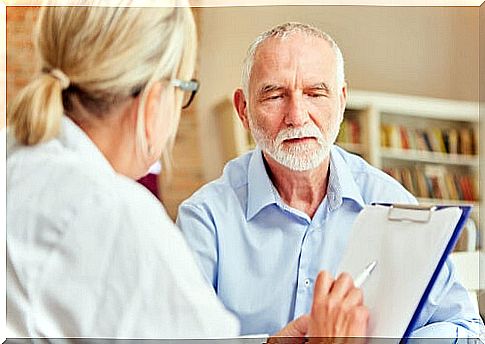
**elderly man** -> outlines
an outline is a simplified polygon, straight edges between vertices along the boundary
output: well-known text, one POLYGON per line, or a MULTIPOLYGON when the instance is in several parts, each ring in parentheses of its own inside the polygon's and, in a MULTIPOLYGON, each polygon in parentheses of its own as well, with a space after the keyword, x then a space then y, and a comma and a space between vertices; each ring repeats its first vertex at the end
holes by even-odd
MULTIPOLYGON (((242 76, 243 89, 235 90, 234 105, 243 124, 252 134, 259 148, 227 163, 222 176, 202 188, 180 206, 178 222, 195 253, 206 276, 225 305, 240 318, 243 333, 275 332, 290 320, 308 312, 311 307, 314 281, 320 269, 335 273, 347 243, 353 222, 364 205, 373 202, 417 202, 397 181, 357 157, 334 145, 347 101, 343 57, 337 45, 328 35, 313 27, 297 23, 288 23, 276 27, 260 35, 249 48, 242 76)), ((479 320, 463 287, 456 281, 452 264, 447 262, 417 323, 413 335, 438 337, 475 336, 479 320)))

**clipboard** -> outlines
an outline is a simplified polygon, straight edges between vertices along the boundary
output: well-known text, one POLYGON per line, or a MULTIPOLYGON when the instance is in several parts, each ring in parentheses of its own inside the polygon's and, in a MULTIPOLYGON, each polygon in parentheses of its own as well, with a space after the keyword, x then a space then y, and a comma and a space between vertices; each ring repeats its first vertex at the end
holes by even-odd
POLYGON ((355 278, 370 261, 377 260, 378 264, 375 270, 363 287, 364 301, 371 313, 369 328, 369 336, 374 337, 399 338, 399 343, 405 343, 415 325, 448 256, 453 249, 470 214, 472 205, 448 205, 428 206, 404 204, 376 203, 364 208, 357 218, 351 232, 347 249, 343 256, 338 272, 347 271, 355 278), (403 269, 403 276, 399 276, 399 269, 403 269), (428 252, 421 252, 425 246, 428 252), (393 292, 398 294, 394 299, 393 292), (435 242, 429 238, 436 238, 435 242), (407 259, 402 261, 402 256, 407 259))

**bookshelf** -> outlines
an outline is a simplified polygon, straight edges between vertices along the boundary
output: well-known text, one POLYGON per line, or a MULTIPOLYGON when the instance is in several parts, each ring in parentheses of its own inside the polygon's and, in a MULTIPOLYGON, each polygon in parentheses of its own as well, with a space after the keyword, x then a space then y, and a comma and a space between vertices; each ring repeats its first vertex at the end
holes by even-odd
MULTIPOLYGON (((349 90, 346 111, 337 140, 337 144, 347 150, 361 156, 371 164, 393 176, 418 198, 420 203, 431 204, 452 204, 465 203, 474 205, 472 216, 477 229, 479 212, 478 169, 478 129, 479 107, 478 103, 356 90, 349 90)), ((251 136, 246 132, 236 115, 229 96, 217 105, 215 112, 219 117, 218 122, 221 127, 223 154, 225 162, 254 147, 251 136)), ((457 247, 467 247, 471 246, 464 244, 457 247)))
MULTIPOLYGON (((400 182, 424 204, 455 204, 466 203, 474 206, 471 218, 464 231, 455 249, 461 256, 469 254, 475 257, 479 244, 479 237, 485 235, 483 229, 478 231, 479 217, 479 200, 478 179, 479 155, 478 140, 479 106, 477 102, 470 102, 372 92, 356 90, 350 90, 345 114, 344 129, 347 121, 348 127, 360 126, 352 132, 358 133, 361 137, 354 137, 340 133, 336 143, 349 151, 358 154, 375 166, 388 173, 400 182)), ((468 271, 462 274, 467 275, 474 273, 468 271)))
POLYGON ((453 204, 464 202, 473 204, 475 220, 478 221, 479 196, 478 187, 478 168, 479 164, 478 151, 478 103, 362 91, 350 89, 345 117, 347 121, 359 126, 360 138, 354 138, 350 141, 346 136, 339 136, 338 144, 350 151, 360 155, 373 165, 387 172, 400 182, 424 203, 444 203, 453 204), (360 144, 353 147, 356 141, 360 144))

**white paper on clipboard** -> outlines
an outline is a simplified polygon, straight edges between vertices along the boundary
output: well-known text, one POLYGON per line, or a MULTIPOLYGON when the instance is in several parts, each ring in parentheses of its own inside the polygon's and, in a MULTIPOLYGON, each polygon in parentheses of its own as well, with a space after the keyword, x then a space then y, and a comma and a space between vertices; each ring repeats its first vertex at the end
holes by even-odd
POLYGON ((412 317, 453 234, 462 212, 459 206, 424 212, 419 210, 391 208, 387 206, 374 205, 365 207, 355 221, 346 252, 337 272, 349 272, 354 278, 371 262, 377 259, 377 266, 362 288, 364 295, 364 302, 370 312, 368 335, 374 337, 386 337, 401 338, 410 322, 412 317))

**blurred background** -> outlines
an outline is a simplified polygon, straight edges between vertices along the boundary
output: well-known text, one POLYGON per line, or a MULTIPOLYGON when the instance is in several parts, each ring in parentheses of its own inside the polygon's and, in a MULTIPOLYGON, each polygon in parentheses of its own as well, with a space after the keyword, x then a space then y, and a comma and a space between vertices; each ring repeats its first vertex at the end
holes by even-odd
MULTIPOLYGON (((168 183, 159 178, 157 192, 171 217, 175 219, 178 205, 202 185, 220 175, 225 162, 252 147, 251 139, 238 123, 231 104, 232 93, 240 84, 240 71, 247 47, 259 33, 285 21, 300 21, 314 25, 329 33, 336 41, 344 54, 347 83, 350 89, 348 109, 338 144, 361 156, 399 180, 424 203, 472 203, 475 208, 472 219, 458 245, 457 264, 464 265, 463 274, 469 289, 477 295, 479 287, 485 289, 485 273, 479 274, 479 249, 484 246, 484 225, 479 216, 481 203, 483 210, 484 177, 479 174, 479 151, 484 152, 483 141, 479 140, 479 126, 484 127, 483 121, 479 122, 479 85, 485 69, 479 57, 484 35, 484 9, 479 7, 299 6, 193 7, 199 33, 199 55, 196 76, 201 81, 201 88, 193 106, 183 112, 174 153, 173 179, 168 183)), ((33 25, 38 14, 38 7, 9 7, 7 13, 7 104, 24 85, 37 73, 32 42, 33 25)), ((485 314, 485 299, 481 297, 481 311, 485 314)))

